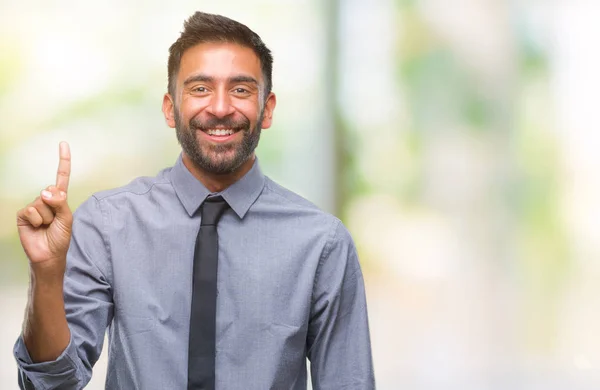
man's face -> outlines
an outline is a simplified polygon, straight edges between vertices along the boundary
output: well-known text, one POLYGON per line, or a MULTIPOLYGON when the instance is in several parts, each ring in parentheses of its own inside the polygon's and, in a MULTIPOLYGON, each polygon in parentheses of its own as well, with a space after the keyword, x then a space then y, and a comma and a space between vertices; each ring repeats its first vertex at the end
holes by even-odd
POLYGON ((254 151, 259 141, 261 129, 270 127, 276 97, 270 93, 266 100, 264 96, 264 84, 259 59, 251 49, 233 43, 202 43, 185 51, 182 57, 177 78, 176 96, 166 95, 162 105, 169 125, 176 128, 177 137, 184 152, 196 167, 206 172, 214 174, 226 174, 234 172, 253 156, 254 151))

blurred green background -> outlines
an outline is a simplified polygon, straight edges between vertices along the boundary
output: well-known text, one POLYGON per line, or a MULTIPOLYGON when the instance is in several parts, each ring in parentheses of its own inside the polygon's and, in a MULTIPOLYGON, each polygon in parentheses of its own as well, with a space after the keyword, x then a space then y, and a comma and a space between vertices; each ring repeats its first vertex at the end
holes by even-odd
MULTIPOLYGON (((367 284, 374 358, 379 389, 584 389, 600 387, 600 203, 600 137, 592 130, 599 125, 600 52, 598 47, 600 2, 595 1, 409 0, 131 1, 78 2, 73 0, 0 1, 0 292, 3 314, 0 324, 0 389, 16 388, 16 368, 10 351, 19 332, 26 296, 27 264, 16 233, 15 213, 55 179, 59 140, 69 141, 72 150, 71 207, 75 207, 97 190, 119 186, 140 175, 152 175, 175 162, 179 149, 173 130, 165 126, 160 107, 166 87, 167 49, 181 31, 183 20, 196 10, 223 14, 248 25, 260 35, 274 53, 274 90, 278 97, 274 126, 263 133, 258 153, 263 169, 270 177, 343 219, 357 243, 367 284)), ((105 355, 97 367, 90 389, 104 388, 105 355)))

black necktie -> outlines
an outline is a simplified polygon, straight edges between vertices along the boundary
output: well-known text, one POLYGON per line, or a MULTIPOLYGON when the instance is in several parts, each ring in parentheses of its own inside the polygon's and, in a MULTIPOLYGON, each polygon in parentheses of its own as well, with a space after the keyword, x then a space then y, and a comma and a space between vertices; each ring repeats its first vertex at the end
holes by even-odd
POLYGON ((221 196, 207 198, 201 207, 201 224, 198 234, 195 247, 193 271, 193 282, 188 361, 188 390, 215 390, 215 352, 216 318, 217 275, 218 259, 218 245, 217 224, 221 216, 228 206, 221 196))

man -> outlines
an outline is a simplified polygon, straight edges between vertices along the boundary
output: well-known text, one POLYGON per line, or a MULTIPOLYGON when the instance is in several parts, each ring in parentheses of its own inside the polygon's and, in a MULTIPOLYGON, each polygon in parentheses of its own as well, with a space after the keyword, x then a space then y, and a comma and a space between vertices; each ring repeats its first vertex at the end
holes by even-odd
POLYGON ((19 386, 26 389, 82 389, 89 381, 108 327, 110 344, 106 389, 306 389, 306 357, 310 360, 313 389, 374 389, 374 382, 363 280, 353 241, 340 221, 262 175, 254 153, 262 129, 270 128, 276 103, 275 93, 271 92, 272 55, 258 35, 245 26, 228 18, 198 12, 187 20, 180 38, 171 46, 168 64, 168 91, 163 98, 163 111, 167 124, 175 130, 183 151, 174 166, 151 178, 139 178, 124 187, 93 194, 72 216, 66 201, 71 163, 68 145, 62 142, 56 184, 45 189, 37 199, 17 213, 20 240, 30 263, 30 291, 23 331, 13 350, 19 367, 19 386))

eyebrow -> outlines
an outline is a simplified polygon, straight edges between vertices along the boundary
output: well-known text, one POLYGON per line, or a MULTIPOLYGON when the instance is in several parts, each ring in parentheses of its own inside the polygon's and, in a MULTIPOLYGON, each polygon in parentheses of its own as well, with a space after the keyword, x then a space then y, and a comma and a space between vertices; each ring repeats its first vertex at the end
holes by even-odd
POLYGON ((232 83, 250 83, 258 85, 258 81, 254 78, 250 76, 238 75, 240 76, 236 76, 229 78, 229 82, 232 83))
MULTIPOLYGON (((195 82, 205 82, 210 83, 216 80, 214 77, 203 74, 196 74, 188 77, 183 83, 184 87, 188 85, 195 82)), ((228 83, 249 83, 254 84, 258 86, 258 81, 253 77, 245 75, 239 75, 228 78, 228 83)))

